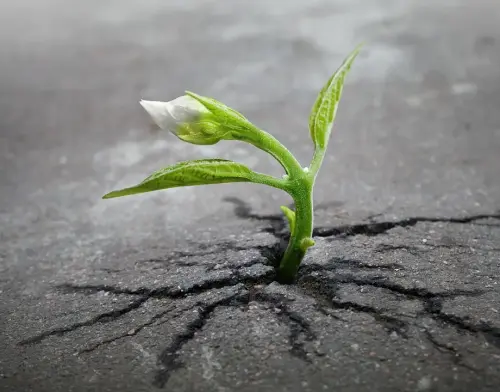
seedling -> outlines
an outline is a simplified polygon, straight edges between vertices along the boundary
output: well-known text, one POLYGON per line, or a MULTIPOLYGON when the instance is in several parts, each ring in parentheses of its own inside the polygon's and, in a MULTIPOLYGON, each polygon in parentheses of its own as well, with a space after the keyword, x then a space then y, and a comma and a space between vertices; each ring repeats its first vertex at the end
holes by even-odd
POLYGON ((288 221, 291 235, 287 248, 278 267, 278 279, 283 282, 292 282, 308 248, 315 244, 312 237, 313 225, 313 189, 316 177, 323 161, 342 92, 345 78, 355 58, 361 49, 359 45, 346 59, 321 90, 314 104, 309 119, 310 134, 315 148, 312 160, 309 166, 303 168, 289 150, 270 134, 258 128, 238 112, 211 98, 204 97, 191 92, 170 102, 147 101, 141 100, 141 104, 161 129, 169 131, 185 142, 201 145, 211 145, 223 140, 235 140, 247 142, 270 154, 281 164, 286 174, 279 178, 255 172, 242 164, 227 160, 217 159, 205 159, 181 162, 157 171, 135 186, 111 192, 102 197, 106 199, 177 187, 238 182, 249 182, 267 185, 287 192, 294 200, 295 212, 284 205, 281 209, 288 221))

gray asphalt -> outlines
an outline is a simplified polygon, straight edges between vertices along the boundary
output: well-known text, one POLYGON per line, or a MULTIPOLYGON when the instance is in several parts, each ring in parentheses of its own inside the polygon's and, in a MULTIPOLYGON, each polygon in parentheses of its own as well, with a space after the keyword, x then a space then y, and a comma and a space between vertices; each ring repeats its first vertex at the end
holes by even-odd
POLYGON ((500 18, 498 0, 441 0, 433 2, 386 0, 232 1, 228 0, 110 1, 0 1, 0 391, 7 391, 297 391, 498 391, 500 384, 500 18), (233 107, 286 144, 305 166, 312 154, 306 120, 318 89, 357 43, 367 43, 349 76, 328 153, 315 189, 317 244, 307 257, 294 286, 276 284, 272 263, 288 231, 278 207, 291 199, 272 188, 248 184, 191 187, 108 201, 99 199, 105 192, 138 182, 154 170, 181 160, 211 157, 233 159, 259 171, 281 176, 279 165, 263 153, 242 143, 223 142, 213 146, 193 146, 157 130, 137 102, 141 99, 170 100, 189 90, 216 98, 233 107))

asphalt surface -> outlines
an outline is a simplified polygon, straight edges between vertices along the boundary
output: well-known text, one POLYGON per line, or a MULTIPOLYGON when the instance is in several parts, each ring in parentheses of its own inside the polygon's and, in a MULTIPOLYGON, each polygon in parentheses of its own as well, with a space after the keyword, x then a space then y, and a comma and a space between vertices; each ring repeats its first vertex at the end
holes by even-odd
POLYGON ((0 391, 7 391, 286 391, 497 391, 500 387, 500 4, 495 0, 442 0, 431 2, 388 0, 231 1, 227 0, 111 1, 0 1, 0 391), (276 284, 272 263, 288 233, 278 207, 291 201, 286 195, 260 185, 234 184, 178 189, 108 201, 99 199, 105 192, 138 182, 154 170, 180 160, 213 157, 237 160, 259 171, 281 176, 279 165, 263 153, 241 143, 225 142, 212 146, 191 146, 157 130, 138 104, 139 99, 170 100, 189 90, 220 99, 278 137, 306 166, 312 154, 306 117, 320 87, 351 49, 361 41, 367 42, 348 79, 330 147, 315 190, 317 244, 308 254, 295 285, 276 284))

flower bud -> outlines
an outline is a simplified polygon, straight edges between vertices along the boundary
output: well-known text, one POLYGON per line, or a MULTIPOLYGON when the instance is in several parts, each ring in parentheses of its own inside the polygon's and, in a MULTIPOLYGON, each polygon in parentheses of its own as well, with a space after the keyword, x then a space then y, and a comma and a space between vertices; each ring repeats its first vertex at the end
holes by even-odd
POLYGON ((140 103, 143 107, 150 115, 156 124, 162 129, 171 132, 182 140, 195 144, 214 144, 223 138, 225 133, 224 129, 218 123, 210 110, 197 100, 189 96, 185 95, 168 102, 140 100, 140 103))

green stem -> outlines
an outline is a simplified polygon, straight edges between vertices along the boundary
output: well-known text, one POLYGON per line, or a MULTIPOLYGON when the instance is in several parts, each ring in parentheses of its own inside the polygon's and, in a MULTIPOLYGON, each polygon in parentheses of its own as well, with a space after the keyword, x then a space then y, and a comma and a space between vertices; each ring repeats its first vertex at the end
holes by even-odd
POLYGON ((262 184, 270 186, 287 192, 289 187, 288 181, 261 173, 254 172, 251 181, 254 183, 262 184))
POLYGON ((293 228, 289 243, 279 267, 278 272, 278 279, 283 283, 289 283, 293 282, 297 273, 300 264, 308 248, 315 244, 312 238, 313 224, 313 185, 314 181, 312 177, 303 173, 300 179, 296 180, 297 184, 292 188, 295 189, 291 193, 295 203, 295 227, 293 228))
POLYGON ((273 136, 267 132, 255 127, 254 126, 252 136, 246 135, 239 135, 239 140, 245 141, 266 152, 273 156, 281 165, 290 177, 298 177, 303 174, 302 167, 290 151, 273 136))

